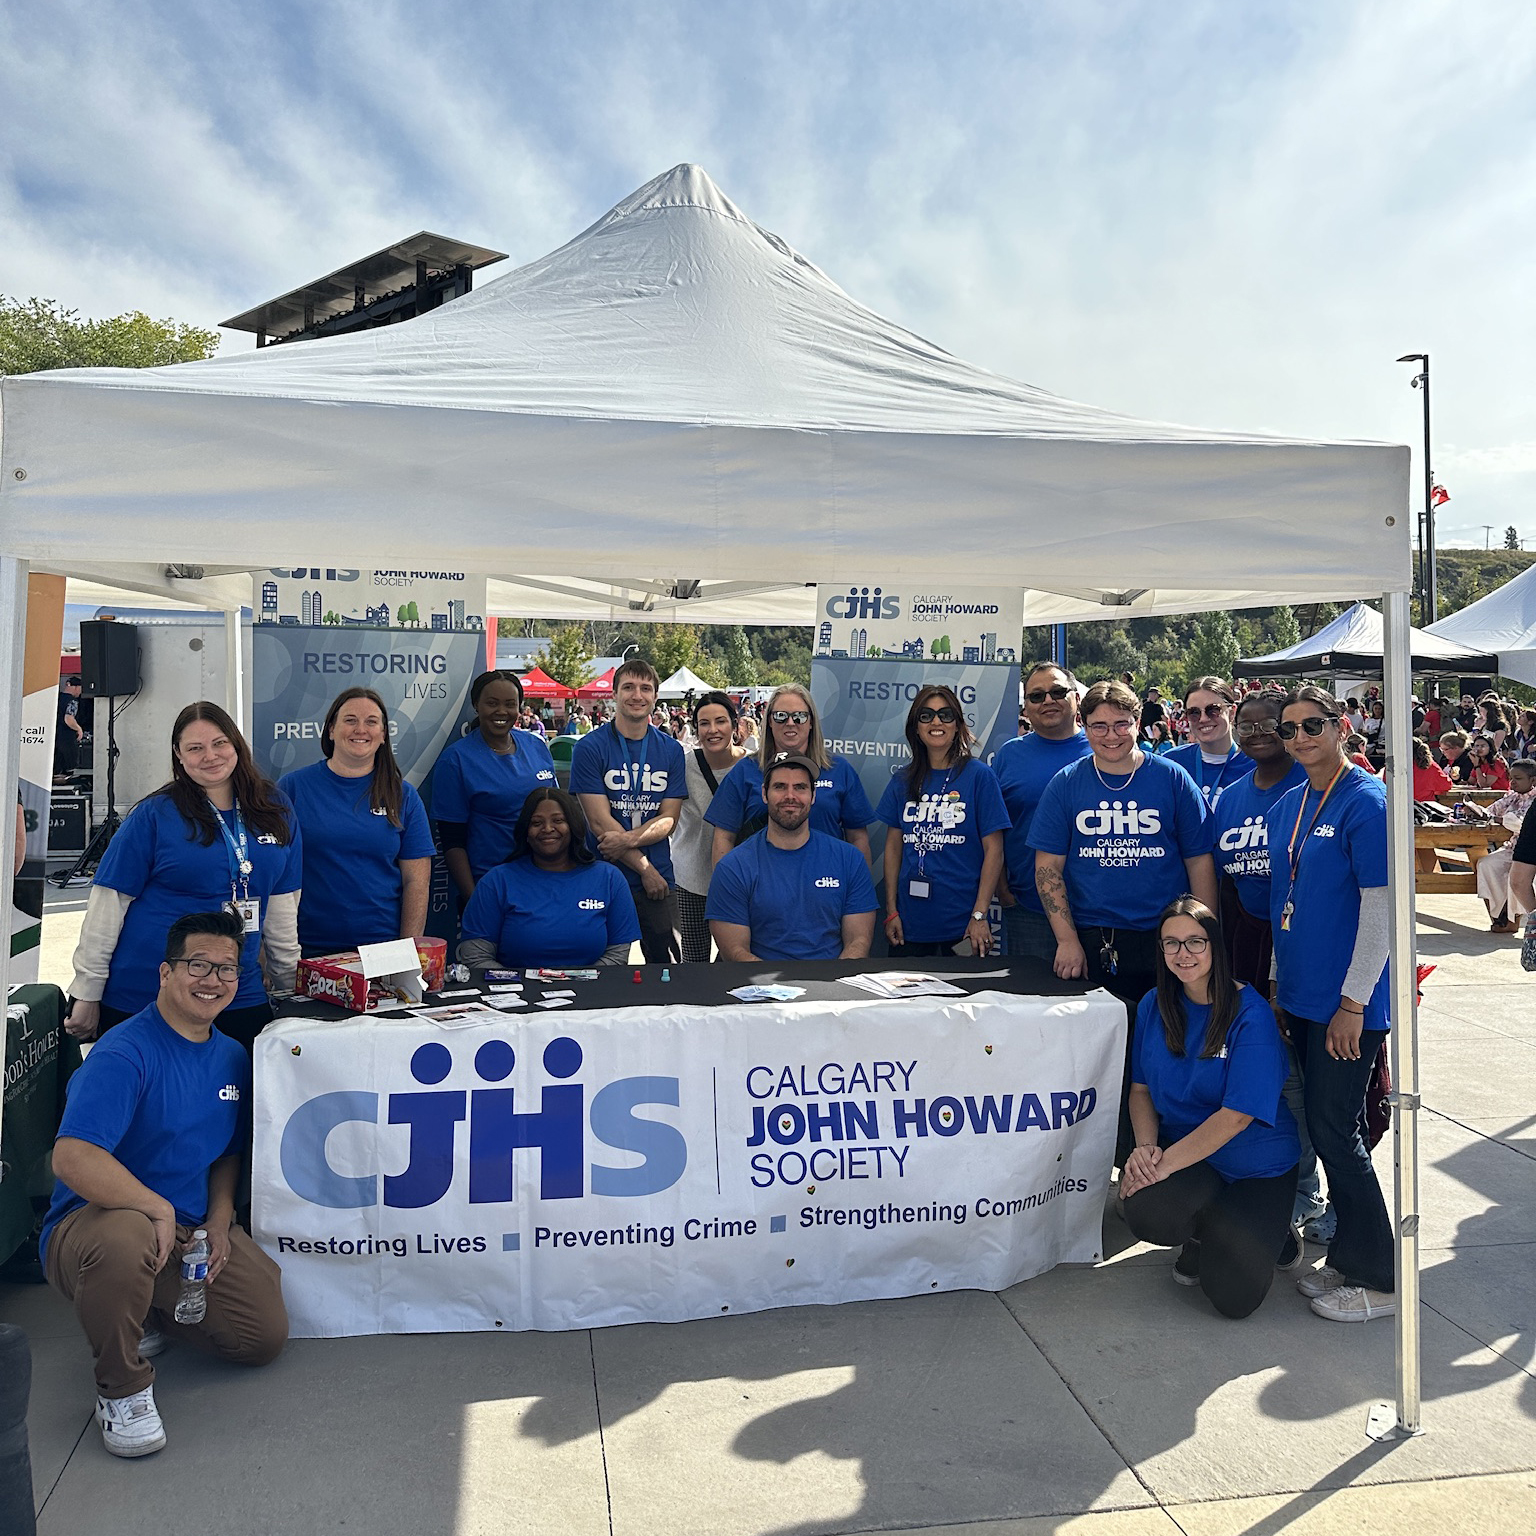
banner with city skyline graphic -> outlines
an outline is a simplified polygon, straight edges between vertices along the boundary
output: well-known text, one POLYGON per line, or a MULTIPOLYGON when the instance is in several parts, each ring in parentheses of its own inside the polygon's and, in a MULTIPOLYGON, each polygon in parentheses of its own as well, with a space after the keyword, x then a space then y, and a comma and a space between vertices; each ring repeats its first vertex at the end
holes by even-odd
POLYGON ((382 570, 322 567, 271 568, 254 574, 253 611, 255 623, 310 627, 355 627, 484 633, 486 623, 486 578, 455 571, 382 570))
POLYGON ((913 661, 935 660, 965 664, 1015 664, 1022 627, 1023 591, 1017 588, 920 589, 899 581, 819 586, 818 591, 818 622, 813 650, 814 658, 913 661))

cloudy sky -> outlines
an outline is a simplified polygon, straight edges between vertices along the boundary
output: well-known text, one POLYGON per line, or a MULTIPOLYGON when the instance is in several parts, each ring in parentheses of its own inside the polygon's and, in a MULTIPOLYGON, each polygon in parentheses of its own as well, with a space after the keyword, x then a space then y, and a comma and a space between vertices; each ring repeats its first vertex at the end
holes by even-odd
POLYGON ((781 0, 773 5, 574 0, 433 7, 387 3, 5 0, 0 28, 0 294, 53 297, 94 316, 134 308, 208 325, 423 227, 532 258, 564 242, 638 185, 680 161, 699 162, 748 214, 801 250, 857 298, 971 361, 1068 396, 1139 416, 1288 434, 1419 442, 1420 406, 1398 354, 1429 350, 1433 363, 1437 478, 1450 490, 1441 539, 1478 546, 1513 523, 1536 549, 1536 9, 1526 0, 943 0, 781 0))

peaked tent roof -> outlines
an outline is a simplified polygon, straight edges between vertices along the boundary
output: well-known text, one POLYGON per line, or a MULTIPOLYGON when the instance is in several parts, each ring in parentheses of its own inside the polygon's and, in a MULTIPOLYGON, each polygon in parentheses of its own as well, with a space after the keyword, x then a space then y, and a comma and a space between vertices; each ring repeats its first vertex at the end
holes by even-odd
POLYGON ((689 693, 702 694, 713 690, 711 685, 686 666, 682 666, 660 684, 657 695, 659 699, 676 699, 685 697, 689 693))
POLYGON ((529 698, 551 699, 573 697, 575 691, 547 674, 540 666, 534 665, 519 677, 522 693, 529 698))
POLYGON ((1497 653, 1500 674, 1536 686, 1536 565, 1532 565, 1495 591, 1429 627, 1429 633, 1477 649, 1497 653))
MULTIPOLYGON (((1293 676, 1327 672, 1358 676, 1380 675, 1383 665, 1383 615, 1361 602, 1346 610, 1312 636, 1292 646, 1262 657, 1239 660, 1234 671, 1241 676, 1293 676)), ((1414 672, 1491 674, 1497 670, 1497 659, 1417 629, 1409 629, 1411 662, 1414 672)))
POLYGON ((71 370, 7 378, 1 384, 0 551, 65 571, 75 559, 262 567, 301 547, 311 560, 477 570, 495 576, 804 583, 867 578, 1006 584, 1062 594, 1051 617, 1169 609, 1404 590, 1408 587, 1407 448, 1203 431, 1131 419, 1065 400, 970 365, 856 303, 804 257, 744 216, 697 167, 680 166, 646 185, 565 246, 431 313, 397 326, 154 370, 71 370), (1190 570, 1234 572, 1234 588, 1187 596, 1190 570))

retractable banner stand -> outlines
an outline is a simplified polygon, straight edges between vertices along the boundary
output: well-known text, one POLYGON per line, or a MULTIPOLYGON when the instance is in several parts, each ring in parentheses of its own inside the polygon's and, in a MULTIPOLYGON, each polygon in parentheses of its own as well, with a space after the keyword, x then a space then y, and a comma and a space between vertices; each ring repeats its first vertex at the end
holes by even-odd
POLYGON ((655 1007, 505 1016, 474 1006, 455 1019, 280 1020, 256 1040, 254 1203, 256 1239, 282 1267, 285 1302, 295 1336, 589 1327, 974 1288, 999 1290, 1065 1262, 1097 1261, 1117 1118, 1127 1016, 1107 993, 1046 999, 993 992, 924 1000, 655 1007))
POLYGON ((29 575, 19 779, 18 868, 14 871, 10 942, 12 959, 10 977, 13 985, 38 980, 43 900, 50 818, 54 736, 58 708, 65 581, 61 576, 29 575))
MULTIPOLYGON (((818 620, 812 664, 812 692, 830 752, 845 757, 856 769, 872 805, 877 805, 890 777, 911 759, 904 728, 910 705, 926 685, 945 684, 957 692, 982 761, 990 762, 1004 742, 1018 734, 1018 644, 1022 633, 1023 591, 1013 588, 920 589, 899 580, 818 587, 818 620)), ((871 830, 878 879, 883 836, 879 825, 871 830)), ((994 904, 993 927, 1000 930, 1000 916, 994 904)))
MULTIPOLYGON (((252 749, 262 769, 274 778, 320 760, 323 722, 333 699, 351 685, 371 688, 383 698, 390 715, 392 748, 403 776, 420 791, 430 813, 432 770, 443 747, 458 736, 472 715, 468 700, 469 685, 485 667, 486 578, 462 573, 300 567, 263 571, 254 576, 252 749)), ((427 931, 451 939, 457 915, 441 857, 435 858, 427 931)))

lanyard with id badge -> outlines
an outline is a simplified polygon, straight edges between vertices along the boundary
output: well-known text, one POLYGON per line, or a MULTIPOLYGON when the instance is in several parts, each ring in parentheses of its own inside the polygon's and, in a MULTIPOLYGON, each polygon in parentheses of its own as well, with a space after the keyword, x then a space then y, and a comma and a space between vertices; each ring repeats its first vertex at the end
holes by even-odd
POLYGON ((233 809, 234 821, 233 832, 215 806, 214 814, 222 834, 229 860, 231 883, 230 909, 240 916, 245 934, 260 933, 261 903, 259 898, 250 896, 249 878, 253 870, 249 849, 249 839, 239 807, 233 809))
MULTIPOLYGON (((931 884, 925 868, 926 855, 929 847, 925 829, 914 833, 913 843, 917 858, 917 868, 915 874, 908 882, 908 895, 915 899, 928 899, 931 893, 931 884)), ((943 802, 955 773, 955 769, 952 765, 946 772, 944 780, 932 803, 936 811, 943 802)))
MULTIPOLYGON (((650 738, 650 727, 641 741, 639 753, 635 755, 630 754, 628 738, 623 737, 615 725, 614 732, 616 737, 625 743, 626 762, 630 772, 630 792, 633 797, 644 792, 648 770, 648 761, 650 738)), ((638 830, 646 820, 643 807, 630 810, 630 830, 638 830)), ((632 798, 631 805, 636 805, 636 801, 632 798)))

